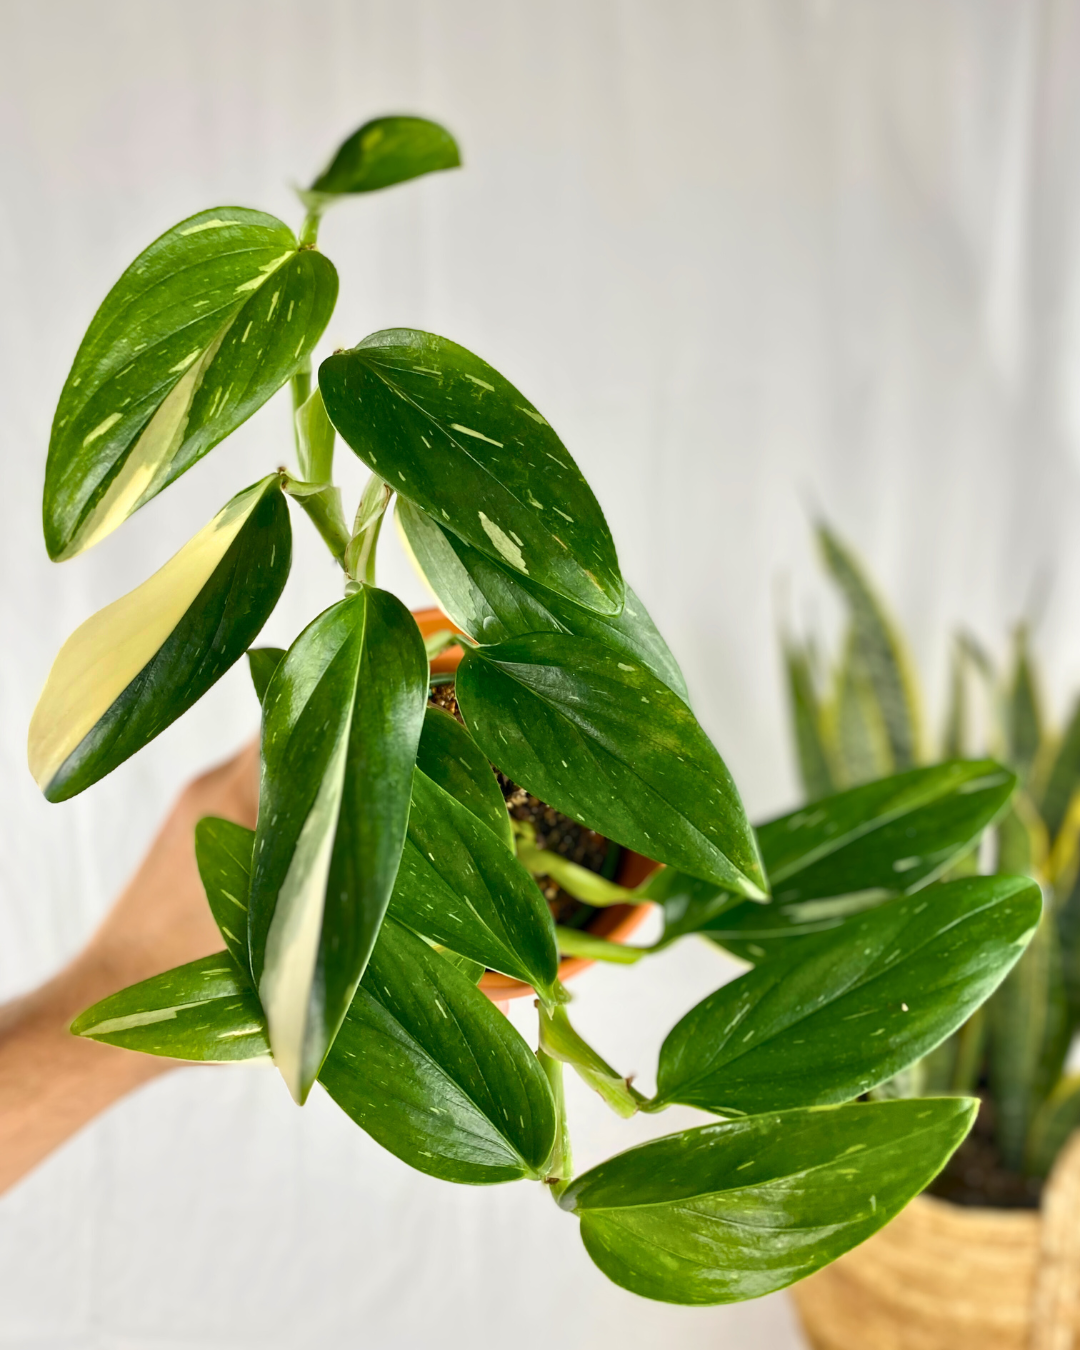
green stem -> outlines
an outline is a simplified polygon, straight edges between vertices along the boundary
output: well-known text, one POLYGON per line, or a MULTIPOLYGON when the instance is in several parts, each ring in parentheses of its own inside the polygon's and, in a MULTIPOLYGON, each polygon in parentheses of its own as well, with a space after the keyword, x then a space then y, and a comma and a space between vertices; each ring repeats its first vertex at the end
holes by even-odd
POLYGON ((314 248, 317 244, 319 228, 321 220, 321 212, 310 208, 303 222, 299 236, 300 247, 314 248))
POLYGON ((391 488, 376 474, 372 474, 366 485, 359 504, 354 522, 352 535, 345 556, 345 565, 348 575, 356 581, 373 585, 375 581, 375 561, 376 549, 386 509, 392 495, 391 488))
POLYGON ((331 484, 333 477, 333 462, 336 431, 327 414, 320 390, 316 389, 294 412, 294 426, 296 434, 298 457, 303 478, 313 484, 331 484))
POLYGON ((346 553, 349 543, 349 533, 344 518, 339 489, 329 484, 313 484, 300 481, 283 471, 281 477, 283 491, 295 500, 310 518, 337 561, 344 566, 346 553))
POLYGON ((297 419, 300 410, 310 396, 311 388, 311 364, 309 358, 291 377, 290 382, 293 416, 293 428, 298 462, 302 475, 308 477, 308 468, 305 462, 305 449, 302 431, 297 419))
POLYGON ((625 1118, 634 1115, 646 1099, 632 1087, 628 1080, 618 1075, 574 1029, 563 1006, 550 1007, 538 1001, 541 1049, 548 1055, 571 1066, 588 1086, 595 1090, 616 1113, 625 1118))
POLYGON ((620 964, 633 964, 651 952, 651 948, 629 946, 598 937, 586 931, 557 925, 555 929, 558 948, 563 955, 620 964))
POLYGON ((553 1196, 557 1201, 573 1177, 571 1145, 566 1110, 562 1063, 539 1048, 535 1053, 549 1083, 555 1103, 556 1113, 556 1134, 548 1169, 547 1184, 551 1187, 553 1196))

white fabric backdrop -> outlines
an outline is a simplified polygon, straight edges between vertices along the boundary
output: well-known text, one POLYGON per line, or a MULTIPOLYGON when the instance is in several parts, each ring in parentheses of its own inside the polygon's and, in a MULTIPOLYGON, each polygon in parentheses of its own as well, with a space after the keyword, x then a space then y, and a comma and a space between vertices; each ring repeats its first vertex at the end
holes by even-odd
MULTIPOLYGON (((24 769, 25 726, 52 656, 73 625, 158 567, 230 494, 288 454, 287 410, 279 400, 94 552, 59 569, 47 563, 37 520, 51 409, 84 327, 107 287, 140 248, 184 214, 233 201, 300 218, 286 183, 307 179, 343 133, 379 111, 420 111, 445 121, 461 137, 468 168, 334 209, 321 234, 344 285, 326 349, 390 324, 434 329, 478 350, 527 391, 561 432, 602 498, 628 573, 681 658, 698 708, 758 817, 789 804, 794 792, 775 641, 777 580, 791 576, 798 603, 823 591, 813 569, 807 518, 820 508, 864 551, 911 632, 924 669, 941 677, 946 629, 962 617, 992 645, 1051 580, 1040 636, 1056 700, 1080 682, 1080 480, 1080 5, 1013 0, 428 0, 4 0, 0 5, 2 557, 0 697, 0 997, 31 987, 77 949, 130 870, 180 781, 252 734, 257 712, 242 668, 139 758, 73 804, 47 807, 24 769)), ((403 1347, 501 1340, 540 1350, 555 1318, 564 1346, 795 1347, 798 1339, 783 1299, 711 1311, 668 1309, 617 1292, 591 1266, 568 1219, 526 1187, 477 1191, 424 1180, 378 1149, 323 1098, 299 1113, 270 1073, 195 1069, 152 1086, 88 1129, 0 1203, 0 1345, 16 1347, 403 1347)), ((647 1072, 670 1022, 732 970, 716 953, 692 943, 632 972, 596 970, 578 984, 580 1021, 617 1063, 647 1072)), ((266 637, 284 642, 337 591, 333 572, 302 525, 293 578, 266 637)), ((640 1134, 576 1092, 577 1154, 586 1165, 640 1134)), ((412 602, 424 597, 392 548, 381 575, 412 602)))

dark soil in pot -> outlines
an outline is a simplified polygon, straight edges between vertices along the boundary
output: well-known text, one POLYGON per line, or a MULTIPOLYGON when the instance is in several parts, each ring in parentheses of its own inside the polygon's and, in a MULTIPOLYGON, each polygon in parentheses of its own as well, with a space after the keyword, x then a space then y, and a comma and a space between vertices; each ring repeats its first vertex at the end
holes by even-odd
POLYGON ((1025 1176, 1008 1170, 1003 1164, 995 1139, 994 1104, 985 1091, 980 1091, 981 1105, 971 1132, 950 1159, 945 1168, 928 1188, 928 1193, 955 1204, 965 1206, 1016 1209, 1038 1209, 1044 1182, 1041 1178, 1025 1176))
MULTIPOLYGON (((535 831, 537 847, 560 855, 588 870, 610 879, 616 875, 622 849, 599 834, 577 823, 518 786, 496 770, 496 775, 512 818, 531 825, 535 831)), ((566 927, 587 928, 597 909, 574 898, 548 877, 540 876, 535 879, 548 903, 556 923, 566 927)), ((429 701, 447 711, 463 722, 456 698, 454 682, 449 680, 435 684, 430 690, 429 701)))

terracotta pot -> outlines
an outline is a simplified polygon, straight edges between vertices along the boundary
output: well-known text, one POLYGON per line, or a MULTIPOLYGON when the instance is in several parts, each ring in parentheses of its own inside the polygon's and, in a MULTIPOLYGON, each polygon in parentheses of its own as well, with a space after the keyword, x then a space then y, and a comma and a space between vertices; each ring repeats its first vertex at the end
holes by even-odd
POLYGON ((1022 1211, 958 1206, 929 1196, 920 1196, 874 1237, 790 1290, 812 1350, 1071 1350, 1080 1345, 1080 1136, 1074 1136, 1062 1153, 1046 1187, 1041 1211, 1022 1211))
MULTIPOLYGON (((607 907, 599 911, 587 929, 591 934, 616 942, 625 942, 646 918, 650 906, 627 904, 607 907)), ((494 1002, 502 1004, 512 999, 533 995, 534 991, 530 985, 503 975, 489 971, 480 979, 479 986, 494 1002)), ((660 865, 629 850, 624 849, 616 879, 619 884, 631 888, 638 886, 660 865)), ((414 611, 414 617, 425 639, 441 629, 461 631, 435 607, 414 611)), ((443 652, 432 661, 432 673, 453 673, 462 659, 462 647, 454 646, 443 652)), ((574 957, 561 960, 559 968, 559 977, 564 983, 595 963, 585 958, 574 957)))

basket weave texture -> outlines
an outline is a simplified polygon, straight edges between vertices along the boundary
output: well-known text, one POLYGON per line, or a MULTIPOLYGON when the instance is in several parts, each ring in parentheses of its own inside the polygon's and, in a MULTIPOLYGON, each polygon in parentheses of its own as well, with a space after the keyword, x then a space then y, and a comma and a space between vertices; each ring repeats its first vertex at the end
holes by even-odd
POLYGON ((1080 1350, 1080 1132, 1066 1145, 1046 1186, 1040 1211, 1012 1211, 959 1207, 926 1195, 918 1198, 873 1238, 791 1289, 808 1341, 814 1350, 1080 1350))

